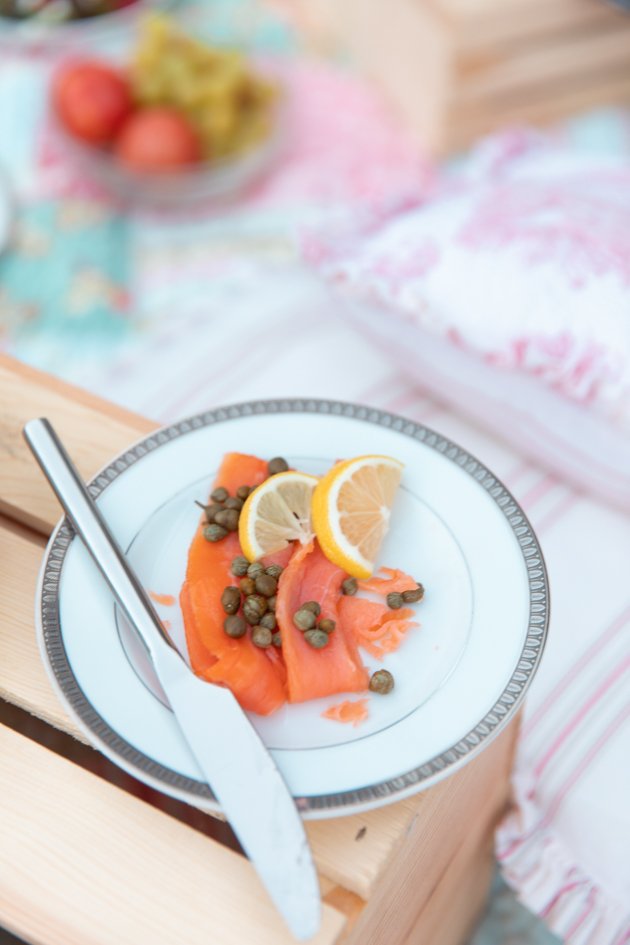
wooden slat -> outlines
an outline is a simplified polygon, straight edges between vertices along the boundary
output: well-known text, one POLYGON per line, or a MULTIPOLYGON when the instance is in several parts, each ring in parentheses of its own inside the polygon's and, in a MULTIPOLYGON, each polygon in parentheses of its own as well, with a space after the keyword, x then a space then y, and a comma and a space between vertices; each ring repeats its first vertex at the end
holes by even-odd
POLYGON ((486 835, 480 840, 475 836, 473 844, 466 840, 444 876, 432 894, 404 945, 457 945, 469 940, 484 910, 490 890, 495 867, 494 846, 491 837, 486 835))
POLYGON ((630 17, 619 27, 595 34, 588 32, 563 37, 561 41, 541 43, 534 48, 520 52, 507 51, 493 64, 477 70, 472 74, 463 67, 461 81, 454 84, 454 98, 463 108, 478 101, 490 106, 494 100, 506 104, 517 95, 521 99, 545 91, 547 97, 554 97, 570 83, 585 83, 595 80, 613 70, 627 66, 628 52, 630 45, 630 17))
POLYGON ((41 535, 0 516, 0 572, 3 576, 0 586, 0 697, 82 740, 84 736, 63 709, 49 681, 40 657, 35 632, 34 612, 37 577, 46 541, 41 535))
POLYGON ((77 388, 27 367, 4 355, 0 355, 0 511, 5 514, 45 534, 50 534, 62 511, 21 435, 22 428, 28 420, 43 416, 48 417, 57 429, 72 458, 85 479, 90 478, 109 459, 134 441, 156 428, 156 424, 77 388))
POLYGON ((443 144, 445 151, 459 150, 471 144, 482 135, 501 128, 510 123, 534 124, 540 126, 546 126, 590 107, 630 104, 630 75, 623 69, 618 75, 605 77, 553 96, 541 96, 518 103, 514 102, 508 107, 501 109, 462 109, 457 111, 457 117, 450 120, 443 144))
MULTIPOLYGON (((52 945, 173 945, 180 942, 189 945, 289 945, 293 942, 248 860, 1 725, 0 728, 0 924, 30 942, 52 945)), ((347 921, 341 913, 325 904, 322 929, 313 941, 319 945, 334 945, 347 921)))
POLYGON ((456 46, 462 56, 479 56, 493 49, 516 50, 520 47, 553 37, 559 38, 576 30, 593 30, 624 25, 624 13, 601 0, 480 0, 415 0, 415 2, 430 7, 446 19, 456 40, 456 46))
POLYGON ((477 138, 506 124, 529 122, 544 125, 593 106, 629 102, 623 80, 630 34, 630 17, 603 0, 343 0, 289 0, 302 11, 305 25, 327 35, 327 40, 349 55, 368 77, 375 79, 423 146, 438 155, 471 145, 477 138))
MULTIPOLYGON (((371 890, 369 900, 347 939, 347 945, 377 945, 404 942, 430 901, 436 887, 448 873, 466 839, 472 834, 478 847, 492 835, 495 825, 507 808, 509 793, 509 775, 518 728, 518 718, 510 725, 470 764, 421 795, 415 818, 398 850, 371 890)), ((461 908, 474 918, 469 902, 461 908)), ((483 901, 484 891, 482 886, 477 906, 483 901)))

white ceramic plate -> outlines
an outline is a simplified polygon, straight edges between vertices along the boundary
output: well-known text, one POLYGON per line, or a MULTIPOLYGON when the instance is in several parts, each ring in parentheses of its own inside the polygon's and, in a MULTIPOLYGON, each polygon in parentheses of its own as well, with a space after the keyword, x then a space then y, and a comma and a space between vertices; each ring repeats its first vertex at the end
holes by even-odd
MULTIPOLYGON (((203 414, 157 432, 119 456, 91 481, 90 490, 147 589, 178 598, 185 570, 187 549, 200 516, 193 499, 205 500, 224 452, 236 450, 267 457, 282 455, 299 469, 320 475, 338 458, 373 453, 395 456, 406 466, 379 563, 405 570, 425 585, 425 600, 415 607, 420 625, 382 665, 361 651, 370 670, 385 665, 394 675, 397 687, 386 697, 370 694, 368 721, 356 727, 321 718, 326 707, 360 697, 353 693, 288 707, 269 717, 250 716, 286 779, 305 817, 341 815, 380 806, 426 788, 468 761, 503 728, 515 712, 540 660, 548 626, 548 585, 542 554, 526 518, 510 494, 484 466, 446 439, 417 424, 373 409, 331 402, 295 400, 250 403, 203 414)), ((218 808, 179 732, 145 656, 83 546, 64 519, 53 534, 42 566, 37 609, 40 646, 47 669, 64 705, 96 746, 136 777, 176 797, 212 809, 218 808)), ((178 605, 157 607, 180 646, 184 639, 181 613, 178 605)))

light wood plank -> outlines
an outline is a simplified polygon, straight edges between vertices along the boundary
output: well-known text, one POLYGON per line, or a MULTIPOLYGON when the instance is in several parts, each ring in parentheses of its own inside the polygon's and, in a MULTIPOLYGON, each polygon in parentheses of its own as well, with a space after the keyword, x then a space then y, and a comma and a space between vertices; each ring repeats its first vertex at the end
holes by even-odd
POLYGON ((63 709, 51 685, 41 660, 36 638, 34 608, 38 572, 46 542, 39 534, 0 516, 0 572, 3 577, 0 586, 0 697, 84 741, 84 736, 63 709))
POLYGON ((61 509, 22 436, 22 428, 28 420, 43 416, 48 417, 56 428, 81 474, 87 480, 107 461, 131 443, 156 428, 156 424, 77 388, 23 365, 5 355, 0 355, 0 512, 5 514, 45 534, 50 534, 61 515, 61 509))
POLYGON ((553 38, 562 39, 566 34, 580 30, 596 30, 624 26, 624 14, 611 5, 595 0, 480 0, 416 0, 440 12, 449 22, 460 55, 476 57, 494 50, 511 50, 516 51, 526 45, 530 45, 553 38))
POLYGON ((431 790, 391 805, 363 814, 328 820, 307 822, 308 837, 320 870, 323 874, 365 900, 369 899, 379 881, 396 855, 420 811, 427 805, 432 794, 431 790))
POLYGON ((447 94, 451 84, 451 36, 444 16, 436 15, 429 5, 415 0, 297 0, 292 0, 321 30, 342 40, 344 49, 365 72, 368 77, 376 80, 394 108, 404 117, 412 132, 430 148, 437 147, 442 138, 447 94))
POLYGON ((516 95, 522 99, 543 91, 553 98, 570 83, 584 84, 626 65, 630 43, 630 17, 622 25, 614 30, 594 35, 588 33, 564 36, 560 41, 543 43, 531 50, 516 52, 507 49, 499 61, 482 70, 478 69, 472 74, 464 68, 461 77, 462 81, 454 83, 454 100, 463 108, 476 102, 483 102, 488 105, 498 101, 506 104, 516 95))
POLYGON ((543 96, 513 104, 506 108, 458 110, 458 118, 448 122, 448 132, 442 144, 445 151, 459 150, 471 144, 482 135, 503 127, 510 122, 548 126, 566 117, 597 106, 630 105, 630 77, 625 69, 617 75, 586 83, 583 88, 569 89, 565 93, 547 97, 543 96))
MULTIPOLYGON (((509 792, 509 777, 519 721, 515 719, 475 760, 425 793, 414 820, 397 852, 372 888, 367 904, 349 935, 346 945, 402 945, 430 900, 434 891, 448 871, 467 837, 472 833, 479 839, 491 837, 495 826, 507 807, 509 792)), ((461 907, 470 911, 470 903, 461 907)))
POLYGON ((404 945, 457 945, 469 940, 485 909, 492 882, 495 865, 493 838, 486 835, 481 840, 473 834, 472 841, 466 840, 443 878, 431 896, 404 945))
MULTIPOLYGON (((189 945, 289 945, 293 942, 248 860, 1 725, 0 728, 0 923, 29 942, 58 945, 173 945, 180 942, 189 945)), ((319 945, 334 945, 347 921, 341 913, 325 904, 322 929, 313 941, 319 945)))

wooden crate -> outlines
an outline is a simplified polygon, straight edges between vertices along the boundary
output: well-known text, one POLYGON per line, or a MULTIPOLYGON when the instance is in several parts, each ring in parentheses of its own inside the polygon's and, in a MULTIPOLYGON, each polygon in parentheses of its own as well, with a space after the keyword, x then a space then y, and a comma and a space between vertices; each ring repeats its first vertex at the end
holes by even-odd
MULTIPOLYGON (((21 437, 22 423, 36 416, 50 417, 86 479, 115 453, 155 426, 148 421, 0 356, 0 689, 0 795, 0 924, 35 945, 174 945, 212 942, 216 945, 287 945, 291 940, 246 858, 218 841, 218 831, 199 829, 199 818, 211 818, 180 804, 178 814, 167 805, 161 810, 142 799, 148 794, 121 788, 79 765, 81 752, 64 752, 56 729, 83 738, 54 695, 39 656, 34 625, 36 577, 47 538, 61 512, 21 437), (49 724, 33 740, 19 731, 16 706, 49 724)), ((493 868, 492 833, 509 800, 509 774, 517 729, 517 719, 471 763, 436 786, 411 798, 370 813, 307 823, 325 904, 323 928, 314 941, 318 945, 461 945, 484 909, 493 868)))
POLYGON ((349 53, 362 70, 377 81, 425 147, 438 154, 461 149, 486 133, 509 124, 528 123, 544 125, 593 106, 630 103, 630 70, 627 65, 630 46, 630 14, 625 14, 606 0, 285 0, 295 11, 306 35, 327 45, 336 44, 349 53))

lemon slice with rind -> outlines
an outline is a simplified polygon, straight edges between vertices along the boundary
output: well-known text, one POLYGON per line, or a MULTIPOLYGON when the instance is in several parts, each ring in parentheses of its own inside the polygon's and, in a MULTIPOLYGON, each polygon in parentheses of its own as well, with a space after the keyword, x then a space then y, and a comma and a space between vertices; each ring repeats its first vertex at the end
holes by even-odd
POLYGON ((404 465, 392 457, 373 455, 360 457, 337 464, 320 480, 313 494, 312 515, 315 532, 322 549, 328 558, 351 575, 361 579, 370 578, 383 539, 388 529, 391 509, 401 480, 404 465))
POLYGON ((291 540, 298 540, 303 544, 312 540, 314 534, 311 516, 311 505, 313 492, 319 481, 317 477, 294 471, 289 471, 272 476, 250 494, 242 508, 239 520, 239 539, 243 553, 248 560, 253 562, 261 557, 278 551, 286 547, 291 540))

